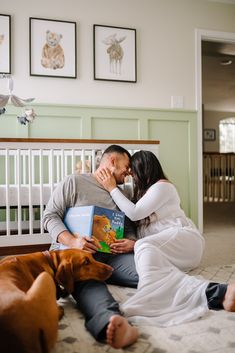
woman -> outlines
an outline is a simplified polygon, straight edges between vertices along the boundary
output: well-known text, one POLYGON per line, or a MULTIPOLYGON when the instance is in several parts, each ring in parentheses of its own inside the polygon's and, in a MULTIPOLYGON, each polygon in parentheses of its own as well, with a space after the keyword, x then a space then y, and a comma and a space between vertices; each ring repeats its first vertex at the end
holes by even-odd
POLYGON ((114 201, 123 212, 132 220, 137 222, 137 233, 138 239, 134 246, 136 267, 139 277, 138 291, 121 306, 121 310, 134 323, 149 325, 169 326, 195 319, 205 314, 211 308, 224 308, 223 302, 228 285, 218 285, 214 288, 214 284, 202 279, 187 275, 185 272, 199 265, 204 249, 204 239, 191 220, 187 218, 180 206, 180 199, 175 187, 166 177, 156 156, 151 151, 139 151, 132 156, 131 169, 134 182, 134 203, 127 199, 117 187, 116 182, 110 171, 104 168, 99 174, 99 181, 110 193, 114 201))

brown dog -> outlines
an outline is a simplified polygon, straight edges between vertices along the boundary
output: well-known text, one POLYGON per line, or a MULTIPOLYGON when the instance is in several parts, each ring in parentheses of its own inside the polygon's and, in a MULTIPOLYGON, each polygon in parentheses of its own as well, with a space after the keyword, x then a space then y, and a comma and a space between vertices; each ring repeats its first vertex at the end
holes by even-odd
POLYGON ((17 256, 9 256, 0 261, 0 328, 1 340, 0 342, 1 352, 16 353, 48 353, 57 341, 58 321, 60 315, 56 301, 56 289, 55 282, 63 286, 69 294, 73 291, 73 286, 75 281, 92 279, 99 280, 105 280, 111 275, 112 269, 110 266, 95 261, 90 253, 76 249, 67 249, 69 250, 41 252, 17 256))

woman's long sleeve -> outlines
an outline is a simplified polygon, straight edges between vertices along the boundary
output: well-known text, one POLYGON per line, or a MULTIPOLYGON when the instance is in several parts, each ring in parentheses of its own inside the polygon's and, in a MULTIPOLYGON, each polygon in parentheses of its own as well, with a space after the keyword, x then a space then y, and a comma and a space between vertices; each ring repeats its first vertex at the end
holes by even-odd
POLYGON ((141 220, 155 212, 165 204, 169 200, 170 196, 171 188, 169 191, 169 185, 173 186, 168 182, 158 182, 150 187, 141 199, 135 204, 125 197, 120 190, 116 188, 111 191, 111 195, 114 201, 121 210, 133 221, 141 220))

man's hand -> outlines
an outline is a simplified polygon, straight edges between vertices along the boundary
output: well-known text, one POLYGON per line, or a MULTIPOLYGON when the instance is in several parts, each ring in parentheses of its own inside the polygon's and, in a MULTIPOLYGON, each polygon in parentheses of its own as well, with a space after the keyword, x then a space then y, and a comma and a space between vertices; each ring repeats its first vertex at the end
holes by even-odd
POLYGON ((76 238, 74 238, 72 246, 74 248, 85 250, 91 253, 95 253, 97 250, 102 248, 100 244, 94 239, 89 237, 90 236, 85 236, 83 237, 76 235, 76 238))
POLYGON ((57 241, 69 247, 70 248, 75 248, 83 250, 85 250, 91 253, 95 253, 101 246, 97 241, 87 236, 83 237, 76 233, 74 235, 72 234, 68 231, 63 231, 65 232, 60 233, 58 237, 57 241))
POLYGON ((132 252, 134 249, 135 240, 128 239, 124 238, 126 239, 121 239, 117 240, 113 243, 110 246, 111 252, 115 254, 126 253, 132 252))

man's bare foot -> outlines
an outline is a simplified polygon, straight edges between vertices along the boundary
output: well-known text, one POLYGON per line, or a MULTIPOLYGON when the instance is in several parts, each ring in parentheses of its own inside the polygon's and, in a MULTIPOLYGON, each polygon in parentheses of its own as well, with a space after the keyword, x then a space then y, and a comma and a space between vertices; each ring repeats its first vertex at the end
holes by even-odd
POLYGON ((139 333, 137 328, 133 326, 132 326, 128 323, 127 319, 120 315, 113 315, 110 319, 109 323, 107 327, 106 335, 107 339, 107 343, 114 348, 122 348, 132 344, 133 343, 138 339, 139 333))
POLYGON ((224 309, 227 311, 234 312, 235 310, 235 284, 229 284, 227 287, 227 291, 226 291, 224 299, 222 304, 223 304, 224 309))

